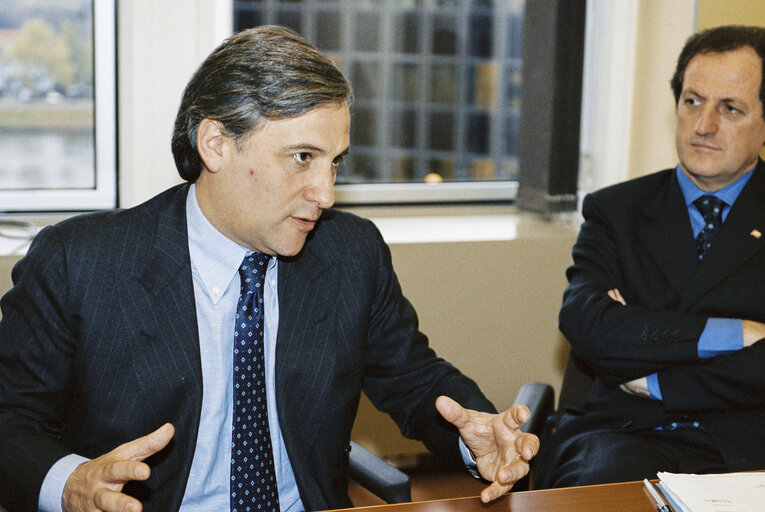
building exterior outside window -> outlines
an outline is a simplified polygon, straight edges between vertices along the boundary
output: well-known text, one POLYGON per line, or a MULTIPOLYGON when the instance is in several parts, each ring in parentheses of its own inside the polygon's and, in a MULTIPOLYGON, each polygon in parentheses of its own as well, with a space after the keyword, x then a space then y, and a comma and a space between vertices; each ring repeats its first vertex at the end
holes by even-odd
POLYGON ((281 24, 297 31, 321 50, 335 58, 354 87, 354 101, 351 107, 351 152, 338 178, 338 198, 353 202, 397 202, 512 199, 518 175, 518 143, 521 85, 521 58, 524 2, 520 0, 234 0, 234 31, 262 24, 281 24))
POLYGON ((0 0, 0 156, 0 211, 59 210, 82 210, 114 207, 116 203, 116 180, 114 60, 114 4, 107 0, 0 0))

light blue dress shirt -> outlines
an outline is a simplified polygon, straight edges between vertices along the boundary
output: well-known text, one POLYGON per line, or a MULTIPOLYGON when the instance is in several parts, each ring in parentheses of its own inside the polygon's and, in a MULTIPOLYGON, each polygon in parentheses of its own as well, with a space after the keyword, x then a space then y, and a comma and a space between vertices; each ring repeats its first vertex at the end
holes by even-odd
MULTIPOLYGON (((240 283, 238 268, 248 250, 232 241, 217 230, 203 215, 196 200, 195 188, 192 184, 187 200, 187 219, 193 282, 199 331, 203 384, 203 397, 198 438, 187 487, 181 507, 182 511, 228 510, 230 505, 229 497, 233 406, 233 347, 235 312, 240 293, 240 283)), ((276 407, 275 366, 277 332, 279 316, 278 299, 278 259, 270 258, 266 272, 264 294, 265 309, 264 339, 266 368, 266 385, 269 421, 279 496, 280 509, 285 512, 296 512, 304 510, 281 433, 276 407)))
MULTIPOLYGON (((708 319, 698 343, 698 354, 700 358, 710 358, 723 354, 734 352, 743 347, 743 329, 741 319, 723 318, 713 318, 708 319)), ((698 198, 709 193, 698 188, 683 171, 678 163, 676 174, 687 208, 694 237, 700 233, 704 226, 705 222, 702 215, 693 203, 698 198)), ((724 223, 732 206, 751 177, 754 172, 747 172, 734 182, 720 190, 711 194, 727 203, 723 206, 722 219, 724 223)), ((661 400, 662 396, 658 380, 658 376, 655 372, 647 377, 648 389, 652 398, 661 400)))
MULTIPOLYGON (((233 345, 235 312, 240 293, 240 282, 238 268, 248 250, 232 241, 217 230, 204 216, 197 203, 194 184, 188 194, 186 209, 192 274, 199 333, 203 383, 203 396, 199 429, 195 451, 181 510, 185 512, 229 510, 230 504, 229 497, 233 408, 233 345)), ((282 512, 298 512, 304 510, 280 430, 276 407, 275 368, 276 340, 279 314, 278 301, 278 260, 271 257, 266 273, 264 294, 265 308, 264 334, 268 411, 280 505, 282 512)), ((60 512, 63 488, 72 471, 80 464, 89 459, 73 454, 60 459, 50 470, 43 483, 38 505, 42 512, 60 512)))

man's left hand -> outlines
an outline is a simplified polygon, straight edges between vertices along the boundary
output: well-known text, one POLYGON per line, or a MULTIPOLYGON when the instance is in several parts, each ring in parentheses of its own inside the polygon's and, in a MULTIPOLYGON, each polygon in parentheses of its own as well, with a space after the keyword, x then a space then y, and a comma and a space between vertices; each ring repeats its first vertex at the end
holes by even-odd
POLYGON ((645 398, 650 398, 651 396, 648 386, 647 377, 642 377, 628 382, 624 383, 619 386, 620 389, 625 392, 632 395, 645 398))
POLYGON ((529 472, 529 460, 535 456, 539 448, 539 439, 535 435, 522 433, 519 428, 530 416, 528 408, 523 405, 517 405, 500 414, 491 414, 463 408, 455 401, 445 396, 440 396, 436 402, 436 407, 443 417, 458 428, 460 436, 475 457, 478 470, 482 477, 492 483, 481 492, 481 501, 487 503, 507 493, 515 482, 524 477, 529 472))

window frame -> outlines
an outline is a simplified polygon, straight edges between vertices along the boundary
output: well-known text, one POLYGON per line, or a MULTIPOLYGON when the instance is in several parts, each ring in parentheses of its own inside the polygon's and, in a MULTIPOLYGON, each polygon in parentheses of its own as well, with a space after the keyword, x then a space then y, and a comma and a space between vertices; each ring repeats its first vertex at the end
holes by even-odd
POLYGON ((95 187, 91 189, 36 189, 0 191, 0 212, 29 212, 84 211, 113 208, 117 205, 117 123, 116 64, 116 0, 90 0, 93 11, 94 104, 94 155, 95 187))

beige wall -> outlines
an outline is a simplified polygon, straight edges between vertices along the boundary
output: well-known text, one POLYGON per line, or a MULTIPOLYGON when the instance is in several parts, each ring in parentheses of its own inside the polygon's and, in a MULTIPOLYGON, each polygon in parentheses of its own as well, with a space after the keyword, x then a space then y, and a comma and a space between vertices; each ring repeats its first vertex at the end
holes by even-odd
MULTIPOLYGON (((12 256, 0 256, 0 297, 11 287, 11 271, 13 264, 17 261, 18 257, 12 256)), ((0 317, 2 314, 0 311, 0 317)))
POLYGON ((727 0, 723 1, 715 0, 699 0, 698 5, 697 24, 699 30, 727 24, 739 24, 765 26, 765 3, 761 0, 727 0))
POLYGON ((694 30, 694 3, 688 1, 640 0, 638 12, 638 27, 635 57, 635 71, 628 178, 640 176, 676 165, 674 101, 669 82, 674 71, 677 57, 686 39, 694 30))
MULTIPOLYGON (((428 335, 437 353, 474 378, 499 409, 510 407, 519 387, 525 382, 544 381, 559 386, 567 352, 567 344, 557 329, 557 313, 565 283, 564 269, 570 264, 570 253, 578 228, 578 221, 545 221, 523 213, 517 239, 490 242, 395 244, 391 246, 394 264, 404 292, 414 305, 420 318, 421 330, 428 335)), ((420 443, 404 440, 391 420, 364 401, 352 437, 375 452, 387 456, 425 451, 420 443)))

